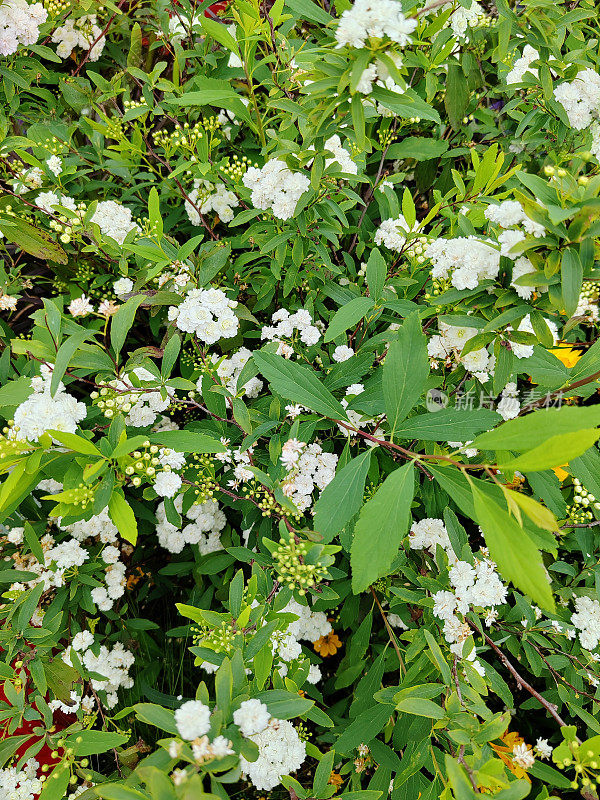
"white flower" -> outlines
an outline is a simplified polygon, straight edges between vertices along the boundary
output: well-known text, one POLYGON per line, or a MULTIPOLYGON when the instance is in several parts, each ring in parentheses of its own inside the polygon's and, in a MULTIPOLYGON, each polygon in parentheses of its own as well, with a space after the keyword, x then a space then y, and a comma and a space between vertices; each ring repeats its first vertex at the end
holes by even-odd
POLYGON ((62 171, 62 161, 60 157, 56 155, 53 155, 45 161, 47 165, 49 170, 57 177, 62 171))
POLYGON ((452 285, 459 290, 477 288, 483 280, 493 280, 497 278, 500 267, 500 254, 491 241, 484 241, 474 236, 449 239, 436 239, 429 244, 425 255, 433 261, 432 278, 450 278, 452 285))
POLYGON ((262 732, 250 737, 259 747, 259 755, 257 760, 249 763, 244 757, 240 755, 240 765, 243 773, 249 777, 256 789, 260 790, 269 791, 279 784, 282 776, 298 770, 306 758, 306 746, 300 739, 296 730, 290 722, 275 719, 271 719, 268 725, 262 732))
POLYGON ((284 220, 293 217, 299 199, 310 187, 310 179, 302 173, 293 173, 284 162, 278 159, 270 159, 260 170, 254 167, 250 167, 243 176, 242 180, 245 186, 251 190, 251 202, 257 208, 265 210, 270 208, 275 216, 284 220))
POLYGON ((356 175, 358 170, 356 163, 352 159, 349 152, 342 147, 340 136, 336 134, 324 142, 324 148, 333 154, 333 158, 328 158, 325 162, 325 169, 336 162, 342 172, 354 175, 356 175))
POLYGON ((266 705, 257 699, 250 699, 241 703, 240 707, 233 713, 233 721, 239 727, 242 734, 248 737, 259 733, 264 730, 269 722, 270 716, 266 705))
POLYGON ((126 277, 122 277, 115 281, 113 285, 113 290, 116 296, 121 299, 125 295, 131 292, 133 288, 134 284, 132 280, 126 277))
POLYGON ((526 44, 523 50, 521 57, 516 60, 512 68, 506 77, 506 81, 507 85, 511 85, 521 83, 525 74, 528 73, 537 79, 538 75, 538 70, 530 67, 531 63, 539 59, 539 52, 530 45, 526 44))
POLYGON ((513 749, 513 760, 516 764, 524 769, 528 769, 533 766, 535 759, 533 752, 529 746, 524 743, 516 744, 513 749))
POLYGON ((81 631, 74 636, 71 647, 76 651, 83 651, 89 649, 93 645, 94 641, 94 635, 89 631, 81 631))
POLYGON ((182 738, 190 741, 207 734, 210 729, 210 709, 200 701, 194 700, 185 702, 180 708, 175 711, 175 722, 178 732, 182 738))
POLYGON ((164 471, 157 474, 154 483, 154 489, 157 495, 170 498, 174 497, 179 490, 182 484, 182 479, 176 472, 168 471, 164 471))
POLYGON ((411 35, 417 26, 417 19, 407 19, 402 12, 402 4, 396 0, 356 0, 353 6, 342 13, 338 25, 335 36, 339 47, 346 45, 355 48, 364 48, 368 39, 381 39, 386 37, 404 47, 411 42, 411 35))
POLYGON ((86 316, 93 311, 93 307, 88 298, 84 294, 77 298, 72 300, 68 307, 69 312, 75 317, 82 317, 86 316))
POLYGON ((402 250, 406 243, 408 234, 413 231, 418 227, 417 223, 411 228, 401 213, 396 219, 390 219, 384 220, 376 231, 374 240, 376 245, 383 245, 389 249, 398 252, 402 250))
POLYGON ((78 423, 85 419, 87 412, 85 404, 79 402, 65 391, 64 383, 60 382, 53 396, 51 392, 52 369, 43 364, 41 370, 42 376, 32 379, 33 393, 22 403, 18 406, 14 414, 14 425, 12 432, 17 440, 37 441, 48 430, 65 431, 71 433, 76 431, 78 423))
POLYGON ((99 202, 91 221, 99 226, 102 233, 116 241, 119 245, 123 243, 128 233, 133 230, 139 231, 139 227, 136 223, 132 221, 132 214, 129 209, 112 200, 108 200, 99 202))
POLYGON ((334 361, 338 362, 343 362, 351 358, 355 354, 352 348, 345 345, 338 345, 334 350, 332 357, 334 361))
POLYGON ((540 758, 545 759, 550 758, 552 753, 553 749, 549 744, 547 739, 538 738, 534 749, 536 753, 540 758))
POLYGON ((192 289, 186 294, 183 302, 178 306, 170 306, 168 313, 169 321, 175 321, 176 326, 182 331, 195 334, 196 337, 207 344, 213 344, 223 338, 230 338, 236 336, 239 326, 239 322, 233 310, 237 306, 237 302, 229 299, 220 289, 208 288, 210 289, 192 289))

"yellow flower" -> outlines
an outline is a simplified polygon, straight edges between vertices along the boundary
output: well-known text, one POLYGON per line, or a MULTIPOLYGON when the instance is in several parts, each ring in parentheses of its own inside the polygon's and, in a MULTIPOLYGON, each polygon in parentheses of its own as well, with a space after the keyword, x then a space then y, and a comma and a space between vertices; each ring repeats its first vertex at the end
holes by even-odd
POLYGON ((492 748, 515 776, 520 779, 523 778, 531 782, 527 772, 514 761, 512 756, 515 745, 524 744, 524 739, 516 732, 507 732, 501 738, 503 745, 491 744, 492 748))
POLYGON ((565 463, 564 465, 558 466, 553 468, 553 470, 560 482, 564 481, 570 474, 563 468, 569 465, 565 463))
POLYGON ((555 355, 567 368, 573 367, 581 357, 584 351, 575 348, 570 345, 564 345, 549 351, 555 355))
POLYGON ((336 787, 336 791, 344 782, 344 778, 338 773, 332 771, 329 779, 327 783, 336 787))
POLYGON ((335 654, 339 648, 341 648, 342 644, 336 633, 330 633, 325 636, 323 636, 313 643, 314 650, 323 657, 327 657, 335 654))

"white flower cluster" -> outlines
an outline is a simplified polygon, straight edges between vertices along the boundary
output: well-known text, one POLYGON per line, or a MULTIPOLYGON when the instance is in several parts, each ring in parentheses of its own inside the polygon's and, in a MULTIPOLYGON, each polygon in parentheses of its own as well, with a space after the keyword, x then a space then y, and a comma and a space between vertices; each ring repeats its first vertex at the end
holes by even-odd
POLYGON ((318 443, 306 444, 295 439, 290 439, 282 446, 281 461, 288 471, 282 483, 282 491, 294 504, 301 511, 306 511, 312 505, 312 492, 317 488, 321 491, 334 479, 338 458, 337 454, 324 452, 318 443))
POLYGON ((175 322, 176 326, 181 330, 193 334, 204 343, 211 345, 223 338, 231 338, 236 335, 239 327, 239 321, 233 310, 237 305, 237 301, 230 300, 221 289, 212 288, 206 289, 198 288, 190 290, 185 296, 184 301, 178 306, 169 306, 168 319, 175 322))
MULTIPOLYGON (((287 675, 288 669, 287 663, 303 656, 300 641, 304 640, 312 643, 331 632, 332 627, 324 612, 313 612, 308 605, 302 605, 292 598, 288 604, 282 609, 281 613, 288 613, 296 615, 298 619, 290 623, 285 630, 276 632, 272 638, 273 653, 283 662, 276 665, 282 679, 287 675)), ((321 678, 321 673, 318 665, 311 665, 307 679, 309 683, 316 684, 321 678)))
POLYGON ((282 776, 298 770, 306 758, 306 745, 300 738, 296 730, 290 722, 271 718, 262 730, 248 737, 257 744, 259 751, 258 759, 251 763, 240 755, 240 764, 243 774, 247 775, 257 790, 269 791, 279 784, 282 776))
POLYGON ((353 6, 342 13, 335 34, 339 47, 346 45, 356 48, 365 48, 368 39, 382 39, 386 37, 402 46, 410 44, 411 36, 418 24, 416 19, 407 19, 402 12, 402 4, 396 0, 356 0, 353 6))
POLYGON ((542 224, 537 223, 528 217, 520 203, 513 200, 506 200, 496 205, 488 205, 484 213, 486 219, 497 224, 501 227, 506 228, 510 228, 521 225, 526 232, 536 237, 544 236, 545 230, 542 224))
POLYGON ((426 549, 433 556, 435 556, 437 547, 439 545, 450 554, 452 551, 450 540, 443 520, 434 518, 427 518, 413 523, 409 532, 409 543, 411 549, 426 549))
POLYGON ((251 190, 251 201, 255 208, 266 210, 270 208, 276 217, 283 220, 293 217, 299 199, 310 187, 310 179, 304 174, 299 172, 293 173, 281 159, 270 159, 260 170, 255 167, 251 167, 247 170, 242 179, 244 185, 251 190))
POLYGON ((31 45, 38 41, 39 34, 39 26, 47 20, 47 12, 42 3, 38 2, 30 5, 24 0, 7 0, 0 5, 0 55, 7 56, 16 52, 19 45, 31 45))
POLYGON ((335 134, 325 141, 324 148, 332 153, 332 157, 327 159, 325 163, 325 169, 333 164, 337 164, 342 172, 349 174, 356 175, 358 170, 357 166, 350 154, 342 145, 339 135, 335 134))
POLYGON ((332 358, 334 362, 340 363, 346 361, 355 355, 354 350, 350 347, 346 345, 338 345, 334 350, 332 354, 332 358))
POLYGON ((85 419, 87 413, 86 406, 67 393, 64 384, 60 382, 53 396, 51 392, 52 366, 41 364, 41 376, 32 378, 33 393, 22 403, 16 409, 14 415, 14 426, 11 430, 11 434, 18 440, 37 441, 46 431, 51 430, 63 431, 72 433, 76 431, 78 423, 85 419))
POLYGON ((517 384, 514 382, 509 382, 502 391, 500 400, 498 403, 496 410, 501 415, 504 420, 512 419, 517 417, 520 411, 520 405, 518 397, 517 384))
POLYGON ((455 361, 460 363, 479 380, 484 383, 489 379, 490 374, 494 372, 495 358, 489 354, 485 348, 480 348, 461 355, 462 350, 468 341, 478 334, 478 329, 469 327, 449 325, 440 320, 437 325, 440 333, 431 337, 427 345, 428 355, 433 359, 435 364, 438 359, 442 360, 449 368, 455 361))
POLYGON ((36 800, 42 790, 44 785, 42 781, 37 777, 40 765, 34 758, 30 758, 21 770, 17 771, 16 767, 8 767, 4 769, 0 769, 0 796, 9 800, 36 800))
POLYGON ((192 741, 207 734, 210 729, 210 709, 200 701, 195 700, 185 702, 175 712, 175 723, 179 734, 184 740, 192 741))
MULTIPOLYGON (((98 673, 106 680, 91 678, 91 684, 94 690, 106 692, 105 705, 112 709, 118 702, 117 691, 121 688, 129 689, 134 685, 134 679, 128 674, 135 661, 135 656, 118 641, 111 650, 103 644, 95 655, 92 648, 84 650, 81 655, 81 662, 90 673, 98 673)), ((70 660, 65 659, 69 664, 70 660)))
POLYGON ((109 418, 113 416, 116 411, 121 411, 127 415, 125 419, 126 424, 135 427, 145 427, 153 424, 156 420, 158 413, 166 410, 170 405, 175 392, 171 387, 166 387, 166 397, 153 387, 143 387, 148 383, 156 384, 158 380, 150 371, 142 367, 137 367, 130 373, 125 374, 120 378, 106 383, 98 393, 92 393, 92 399, 108 397, 110 389, 116 392, 115 398, 106 400, 103 405, 103 413, 109 418), (140 386, 134 386, 131 375, 135 376, 140 386))
POLYGON ((70 56, 74 48, 78 47, 88 50, 93 43, 87 59, 93 62, 98 60, 103 51, 106 39, 101 35, 102 31, 97 24, 96 14, 82 16, 76 19, 68 18, 63 26, 56 28, 52 35, 52 42, 59 45, 56 50, 57 55, 64 59, 70 56))
POLYGON ((237 196, 222 183, 214 185, 207 181, 195 181, 195 188, 189 193, 189 200, 185 200, 185 208, 192 225, 198 226, 202 223, 200 215, 213 211, 217 214, 221 221, 227 223, 231 221, 234 216, 233 209, 240 205, 237 196))
POLYGON ((389 249, 400 253, 406 244, 408 234, 414 231, 418 227, 416 224, 411 228, 401 213, 396 219, 387 219, 382 222, 376 231, 374 240, 376 245, 383 245, 389 249))
POLYGON ((472 0, 470 7, 468 9, 460 5, 452 14, 448 22, 449 26, 456 37, 468 41, 467 30, 472 27, 476 27, 481 19, 485 16, 485 12, 483 8, 476 0, 472 0))
MULTIPOLYGON (((243 368, 252 356, 252 352, 243 346, 229 358, 224 358, 220 359, 215 353, 211 357, 213 363, 219 362, 216 371, 224 386, 235 396, 238 394, 237 382, 243 368)), ((252 399, 256 398, 262 389, 263 383, 260 379, 253 377, 243 385, 240 390, 242 394, 252 399)), ((207 379, 202 375, 197 382, 197 389, 201 394, 204 383, 207 379)))
POLYGON ((74 212, 78 209, 75 201, 72 197, 62 194, 58 194, 50 190, 47 190, 39 193, 36 197, 35 204, 48 213, 53 213, 56 206, 61 206, 74 212))
POLYGON ((507 85, 522 83, 525 74, 529 73, 537 79, 538 75, 538 69, 530 67, 533 62, 539 59, 539 52, 529 44, 525 44, 522 54, 514 63, 512 68, 506 77, 506 81, 507 85))
MULTIPOLYGON (((198 504, 193 504, 184 515, 191 521, 180 530, 167 520, 163 502, 159 505, 156 512, 158 522, 156 530, 160 545, 172 553, 180 553, 186 544, 197 545, 201 555, 205 555, 222 549, 220 534, 226 523, 226 518, 224 514, 219 508, 217 501, 212 499, 198 504)), ((181 514, 183 503, 183 495, 179 495, 175 500, 175 507, 181 514)))
POLYGON ((571 622, 579 631, 579 639, 582 647, 588 650, 592 650, 596 648, 600 640, 600 604, 598 600, 594 600, 587 596, 583 595, 575 598, 575 606, 576 610, 571 617, 571 622))
POLYGON ((526 770, 532 767, 535 762, 535 757, 533 751, 530 746, 523 742, 514 745, 512 757, 515 764, 526 770))
POLYGON ((598 115, 600 111, 600 75, 593 70, 588 68, 579 73, 573 82, 563 82, 554 89, 554 98, 565 108, 571 127, 580 130, 587 128, 598 115))
POLYGON ((299 332, 299 337, 303 344, 311 346, 317 343, 322 335, 319 329, 314 323, 310 313, 304 309, 300 309, 291 315, 286 309, 280 309, 273 314, 271 319, 272 325, 262 327, 261 338, 279 343, 277 354, 290 358, 294 352, 293 347, 281 339, 292 338, 295 330, 299 332))
POLYGON ((426 255, 433 263, 431 274, 433 278, 451 279, 451 285, 460 290, 477 288, 482 280, 498 278, 500 266, 500 253, 493 245, 491 241, 483 241, 475 236, 469 236, 450 239, 437 239, 431 242, 427 248, 426 255))
POLYGON ((465 620, 457 615, 464 615, 473 607, 487 610, 486 624, 490 625, 497 616, 496 606, 505 604, 507 595, 507 590, 495 569, 496 565, 487 558, 480 559, 476 558, 473 566, 466 561, 455 560, 449 571, 449 578, 453 591, 440 590, 433 595, 433 614, 444 621, 444 635, 452 653, 461 658, 465 656, 482 676, 485 668, 475 659, 475 651, 472 646, 465 651, 464 645, 471 635, 471 628, 465 620))
POLYGON ((99 202, 91 221, 99 226, 102 233, 116 241, 119 245, 123 243, 128 233, 133 230, 140 231, 139 226, 132 219, 132 214, 131 210, 120 204, 112 200, 108 200, 99 202))
POLYGON ((233 721, 239 728, 243 736, 248 737, 259 733, 266 728, 271 717, 266 705, 257 699, 249 699, 241 703, 239 708, 233 713, 233 721))

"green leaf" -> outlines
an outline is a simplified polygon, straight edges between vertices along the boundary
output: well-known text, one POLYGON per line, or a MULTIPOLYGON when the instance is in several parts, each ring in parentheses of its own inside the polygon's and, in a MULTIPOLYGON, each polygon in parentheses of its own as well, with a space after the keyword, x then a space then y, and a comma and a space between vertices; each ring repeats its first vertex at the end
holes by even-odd
POLYGON ((174 450, 180 453, 217 453, 224 452, 226 448, 221 442, 206 433, 184 429, 176 431, 166 431, 150 434, 147 438, 152 442, 174 450))
POLYGON ((47 233, 22 219, 15 217, 6 218, 0 216, 0 230, 9 241, 15 244, 23 250, 36 258, 62 264, 67 264, 68 258, 63 248, 47 233))
POLYGON ((378 249, 373 249, 367 262, 366 269, 366 276, 370 297, 377 302, 379 301, 383 292, 387 275, 387 265, 383 257, 378 249))
POLYGON ((474 440, 472 446, 479 449, 492 450, 507 450, 521 452, 538 446, 551 437, 594 427, 600 423, 600 405, 586 407, 564 406, 559 409, 543 409, 503 423, 493 430, 482 434, 474 440))
POLYGON ((84 341, 93 335, 93 331, 85 330, 80 330, 75 334, 66 339, 60 347, 57 353, 51 380, 51 393, 54 395, 59 385, 71 360, 84 341))
POLYGON ((400 425, 395 434, 395 439, 419 439, 427 441, 471 441, 476 434, 483 430, 486 431, 493 427, 501 418, 499 414, 488 409, 476 409, 471 411, 453 408, 439 408, 441 410, 409 418, 400 425))
POLYGON ((445 717, 445 712, 440 706, 430 700, 417 697, 408 697, 403 699, 397 704, 396 709, 400 712, 429 718, 439 720, 445 717))
POLYGON ((122 537, 133 544, 136 544, 138 532, 137 529, 137 521, 134 512, 122 493, 118 491, 112 493, 108 506, 110 518, 116 526, 122 537))
POLYGON ((414 465, 409 463, 392 472, 369 501, 364 506, 355 528, 351 551, 352 589, 355 594, 365 591, 371 584, 388 571, 410 524, 410 510, 414 492, 414 465))
POLYGON ((397 339, 392 341, 385 359, 383 370, 383 390, 388 424, 392 438, 397 427, 406 417, 420 397, 429 373, 429 359, 427 353, 427 340, 422 331, 418 313, 414 312, 406 319, 399 330, 397 339))
POLYGON ((585 453, 597 440, 600 436, 600 429, 586 429, 578 431, 551 437, 537 447, 498 466, 504 471, 536 472, 561 465, 585 453))
POLYGON ((583 269, 578 252, 573 248, 567 248, 563 253, 561 263, 561 283, 563 303, 566 312, 569 317, 572 316, 576 309, 581 291, 583 279, 583 269))
POLYGON ((253 354, 254 360, 260 371, 272 386, 273 390, 285 398, 305 406, 317 413, 335 420, 347 420, 346 411, 336 398, 327 390, 314 371, 277 355, 256 350, 253 354))
POLYGON ((439 157, 448 150, 448 141, 432 138, 428 138, 421 136, 415 137, 409 136, 396 143, 391 144, 387 152, 387 158, 394 159, 401 159, 410 158, 420 161, 425 161, 439 157))
POLYGON ((288 720, 306 714, 313 706, 315 702, 308 698, 302 697, 295 693, 278 689, 258 693, 257 698, 266 704, 269 711, 272 716, 278 719, 288 720))
POLYGON ((177 735, 177 729, 174 717, 174 712, 170 710, 153 703, 140 703, 133 706, 137 718, 146 723, 154 726, 167 733, 177 735))
POLYGON ((332 481, 325 487, 314 507, 314 529, 316 533, 320 534, 324 543, 330 542, 333 538, 352 518, 360 509, 363 502, 365 482, 369 467, 372 452, 370 447, 339 470, 332 481))
POLYGON ((85 730, 78 733, 73 734, 66 739, 66 746, 72 748, 75 756, 79 757, 83 757, 102 753, 120 746, 128 741, 130 735, 103 731, 89 730, 85 730))
POLYGON ((477 519, 481 526, 492 560, 496 562, 502 576, 511 582, 542 608, 552 611, 555 607, 548 578, 540 553, 531 540, 526 532, 510 514, 473 485, 473 499, 477 519))
POLYGON ((19 748, 29 740, 32 736, 32 734, 24 734, 26 735, 11 736, 0 742, 0 769, 12 758, 19 748))
POLYGON ((337 753, 348 754, 362 743, 366 744, 380 732, 388 721, 394 710, 393 705, 374 703, 372 707, 357 716, 347 727, 335 743, 335 749, 337 753))
POLYGON ((69 762, 62 762, 57 765, 44 783, 42 792, 39 796, 39 800, 64 800, 69 782, 71 773, 69 762))
POLYGON ((419 117, 439 124, 441 120, 437 111, 419 97, 417 93, 410 89, 401 94, 380 87, 374 86, 370 96, 373 101, 379 103, 390 110, 395 114, 404 118, 419 117))
POLYGON ((75 452, 87 455, 102 456, 100 450, 90 441, 84 437, 67 432, 49 429, 47 432, 55 439, 69 449, 75 452))
POLYGON ((466 79, 463 71, 461 67, 458 63, 449 63, 446 79, 446 89, 444 103, 448 116, 451 125, 454 130, 460 129, 469 101, 469 92, 466 79))
POLYGON ((110 335, 113 349, 116 355, 119 354, 125 342, 126 337, 134 322, 137 311, 140 306, 146 299, 146 295, 142 294, 132 296, 121 306, 112 318, 110 335))
POLYGON ((344 305, 337 311, 330 323, 324 336, 324 342, 327 343, 335 339, 347 330, 357 324, 367 313, 373 309, 375 304, 373 298, 361 297, 357 297, 344 305))

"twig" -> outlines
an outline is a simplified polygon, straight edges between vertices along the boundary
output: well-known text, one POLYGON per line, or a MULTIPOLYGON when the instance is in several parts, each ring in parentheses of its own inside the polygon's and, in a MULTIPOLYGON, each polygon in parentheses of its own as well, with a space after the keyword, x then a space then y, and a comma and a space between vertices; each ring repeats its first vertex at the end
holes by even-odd
POLYGON ((399 661, 401 673, 406 673, 406 669, 394 634, 381 605, 374 588, 371 585, 370 590, 380 613, 387 631, 390 641, 394 648, 399 661))
POLYGON ((561 727, 565 727, 567 724, 558 713, 555 705, 546 700, 536 689, 523 678, 499 647, 496 644, 483 630, 479 630, 475 624, 469 621, 472 628, 481 634, 486 642, 495 652, 504 666, 514 677, 519 687, 524 689, 542 705, 561 727))

